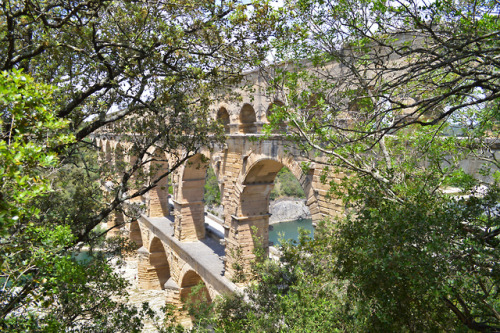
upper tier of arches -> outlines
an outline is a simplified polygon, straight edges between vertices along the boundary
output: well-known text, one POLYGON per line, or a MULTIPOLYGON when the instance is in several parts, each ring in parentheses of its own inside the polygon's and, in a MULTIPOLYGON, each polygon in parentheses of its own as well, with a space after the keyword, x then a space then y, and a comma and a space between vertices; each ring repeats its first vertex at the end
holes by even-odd
MULTIPOLYGON (((276 99, 263 104, 259 104, 248 102, 244 102, 234 105, 230 105, 226 103, 219 103, 214 113, 215 119, 219 121, 224 128, 225 134, 253 134, 260 133, 264 124, 270 123, 272 119, 272 115, 275 111, 275 108, 285 105, 279 100, 276 99)), ((285 126, 285 123, 280 123, 280 128, 285 126)))

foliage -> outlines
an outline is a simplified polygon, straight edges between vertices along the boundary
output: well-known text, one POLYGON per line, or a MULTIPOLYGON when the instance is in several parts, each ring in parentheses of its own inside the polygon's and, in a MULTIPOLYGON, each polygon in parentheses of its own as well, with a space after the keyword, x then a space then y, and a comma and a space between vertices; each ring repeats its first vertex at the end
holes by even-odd
POLYGON ((330 186, 329 196, 343 199, 347 216, 326 223, 315 232, 315 241, 301 240, 296 248, 285 244, 280 264, 268 263, 261 267, 256 283, 248 288, 246 296, 235 296, 222 301, 216 321, 222 330, 261 331, 465 331, 470 330, 491 332, 500 330, 499 295, 500 272, 498 268, 500 221, 498 183, 498 157, 493 149, 498 143, 500 82, 497 57, 499 41, 498 3, 493 1, 399 1, 391 3, 376 1, 292 1, 281 8, 280 35, 275 41, 277 65, 262 68, 262 75, 268 79, 268 95, 277 98, 267 131, 280 131, 317 165, 325 165, 321 179, 330 186), (461 167, 466 159, 484 162, 482 170, 470 175, 461 167), (459 196, 444 194, 448 186, 458 187, 459 196), (449 135, 448 126, 460 127, 460 135, 449 135), (339 180, 333 177, 341 173, 347 176, 339 180))
POLYGON ((26 203, 51 189, 47 179, 43 175, 43 171, 47 170, 56 165, 58 161, 55 149, 58 145, 71 142, 73 137, 65 132, 68 122, 56 118, 51 109, 53 88, 47 85, 35 83, 31 77, 19 71, 7 72, 0 72, 0 151, 2 163, 0 170, 1 195, 0 200, 0 217, 1 235, 6 236, 7 230, 19 220, 31 215, 39 215, 39 210, 27 208, 26 203))
POLYGON ((270 194, 270 199, 273 200, 289 197, 294 198, 305 198, 305 194, 300 184, 291 171, 287 168, 283 167, 278 173, 275 180, 275 185, 273 189, 270 194))
POLYGON ((28 1, 18 0, 0 2, 0 91, 0 151, 2 163, 0 167, 0 245, 1 259, 0 328, 11 331, 140 331, 142 313, 124 305, 125 282, 110 269, 108 256, 94 256, 89 263, 78 262, 74 257, 84 246, 94 253, 98 243, 102 252, 118 254, 127 246, 119 238, 102 243, 103 236, 94 230, 119 212, 126 216, 120 227, 136 218, 142 207, 128 204, 131 199, 144 195, 205 146, 222 141, 222 128, 209 117, 209 105, 215 99, 228 94, 224 88, 240 81, 240 71, 262 58, 274 19, 266 2, 255 2, 163 1, 28 1), (108 133, 107 139, 120 138, 121 145, 114 147, 95 147, 95 138, 103 133, 108 133), (107 148, 107 154, 97 154, 98 148, 107 148))
MULTIPOLYGON (((60 199, 55 190, 59 185, 54 183, 54 173, 66 171, 59 170, 60 145, 72 143, 73 137, 67 130, 68 122, 57 118, 53 112, 52 87, 37 83, 27 74, 15 70, 11 72, 2 72, 0 77, 2 136, 0 153, 3 162, 0 177, 2 181, 2 206, 1 281, 3 286, 0 298, 2 316, 0 327, 13 332, 22 331, 66 331, 75 324, 82 329, 106 331, 137 331, 141 326, 137 311, 108 298, 124 288, 125 282, 115 274, 102 256, 87 263, 77 261, 69 250, 74 244, 78 219, 70 219, 62 214, 55 214, 48 207, 47 199, 55 195, 60 199), (122 323, 125 318, 131 321, 125 327, 122 323), (93 321, 87 321, 89 314, 93 317, 93 321), (45 204, 33 204, 40 200, 45 204)), ((65 184, 66 188, 73 189, 76 187, 65 184)), ((66 195, 66 201, 71 195, 71 190, 66 195)), ((64 209, 67 205, 60 205, 59 208, 64 209)), ((84 205, 83 200, 77 204, 84 205)))
MULTIPOLYGON (((284 244, 280 263, 270 261, 259 267, 258 279, 246 291, 245 297, 236 295, 228 297, 218 303, 215 320, 221 331, 267 331, 271 332, 292 331, 378 331, 410 331, 414 332, 455 330, 465 331, 463 324, 457 319, 457 312, 470 314, 469 328, 480 331, 495 331, 499 325, 494 309, 499 307, 498 266, 499 253, 495 249, 498 243, 494 232, 486 233, 482 230, 497 230, 500 222, 496 211, 500 192, 496 189, 481 198, 471 197, 458 200, 442 195, 437 198, 429 192, 420 193, 403 205, 394 202, 374 201, 359 212, 359 216, 351 216, 332 225, 325 224, 317 231, 315 241, 304 236, 297 244, 284 244), (450 311, 449 305, 458 311, 450 311)), ((380 195, 380 188, 373 186, 371 195, 380 195)), ((367 191, 365 184, 360 189, 367 191)))
POLYGON ((204 189, 204 201, 207 206, 220 205, 221 201, 219 185, 214 171, 212 167, 207 168, 207 172, 204 189))
POLYGON ((183 300, 185 301, 184 308, 188 312, 192 319, 195 329, 202 329, 207 326, 208 322, 208 318, 210 318, 210 314, 213 310, 213 307, 209 298, 208 291, 204 283, 200 282, 195 286, 193 286, 187 300, 183 300))

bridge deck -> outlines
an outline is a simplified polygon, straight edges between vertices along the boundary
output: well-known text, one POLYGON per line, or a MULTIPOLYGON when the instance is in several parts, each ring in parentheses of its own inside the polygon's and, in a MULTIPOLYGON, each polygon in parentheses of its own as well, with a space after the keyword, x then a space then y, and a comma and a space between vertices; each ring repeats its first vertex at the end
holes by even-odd
POLYGON ((189 263, 192 267, 206 282, 211 284, 219 293, 231 293, 240 290, 237 286, 224 276, 224 263, 222 258, 224 255, 224 247, 220 243, 213 239, 208 237, 200 241, 192 242, 180 242, 173 236, 174 230, 173 217, 152 218, 142 215, 140 220, 149 227, 153 234, 175 251, 185 262, 189 263))

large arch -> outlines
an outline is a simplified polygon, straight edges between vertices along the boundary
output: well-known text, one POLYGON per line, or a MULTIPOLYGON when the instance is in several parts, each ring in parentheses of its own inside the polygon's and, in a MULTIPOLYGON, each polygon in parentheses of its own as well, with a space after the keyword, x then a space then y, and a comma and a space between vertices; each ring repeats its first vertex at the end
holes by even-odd
POLYGON ((268 252, 269 242, 269 195, 274 186, 274 181, 278 172, 283 168, 283 164, 273 160, 262 160, 251 167, 248 172, 243 183, 243 190, 240 196, 240 212, 238 215, 242 218, 239 222, 239 224, 247 225, 248 233, 246 236, 250 246, 242 252, 244 255, 251 256, 256 246, 261 246, 266 253, 268 252))
POLYGON ((205 238, 204 215, 204 203, 203 199, 206 174, 208 166, 207 158, 201 154, 196 154, 186 162, 181 173, 181 178, 174 204, 175 210, 175 228, 174 233, 177 239, 181 241, 195 241, 205 238))
POLYGON ((245 103, 242 107, 240 111, 239 122, 240 120, 240 133, 245 133, 243 134, 251 133, 255 133, 257 132, 256 121, 256 114, 254 109, 252 105, 247 103, 245 103))
MULTIPOLYGON (((235 194, 237 198, 235 214, 231 216, 230 225, 226 232, 226 276, 238 280, 250 271, 250 263, 255 257, 255 250, 260 249, 264 255, 268 255, 269 245, 269 195, 274 186, 275 179, 279 171, 286 165, 298 180, 308 199, 315 193, 311 186, 312 175, 303 172, 299 163, 289 158, 272 158, 261 156, 254 159, 249 158, 246 166, 238 181, 241 184, 235 194)), ((311 204, 315 200, 307 200, 306 204, 313 210, 311 204)))

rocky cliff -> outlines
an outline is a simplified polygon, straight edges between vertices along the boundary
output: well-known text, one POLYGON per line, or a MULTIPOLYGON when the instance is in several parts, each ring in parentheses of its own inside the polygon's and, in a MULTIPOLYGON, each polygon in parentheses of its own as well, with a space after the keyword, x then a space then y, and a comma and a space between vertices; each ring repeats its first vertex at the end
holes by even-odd
POLYGON ((306 219, 311 218, 311 215, 309 209, 305 204, 305 200, 297 199, 281 199, 283 200, 278 200, 270 204, 270 213, 272 214, 270 220, 270 224, 301 219, 306 219))

